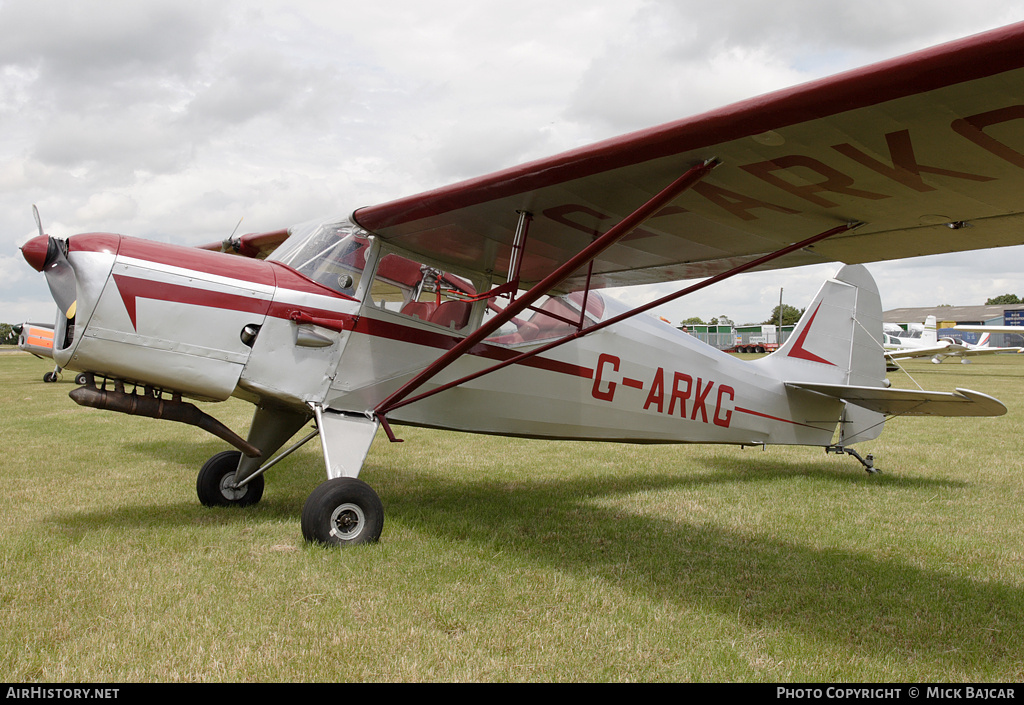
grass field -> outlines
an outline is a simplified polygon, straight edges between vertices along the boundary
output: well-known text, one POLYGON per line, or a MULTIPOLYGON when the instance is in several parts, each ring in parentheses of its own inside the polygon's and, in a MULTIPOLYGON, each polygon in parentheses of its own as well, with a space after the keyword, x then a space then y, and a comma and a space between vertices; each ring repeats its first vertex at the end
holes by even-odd
MULTIPOLYGON (((192 427, 79 408, 67 396, 74 383, 43 384, 48 363, 22 354, 0 354, 0 428, 6 453, 0 495, 0 667, 8 682, 297 681, 457 681, 1018 682, 1024 679, 1024 482, 1019 437, 1024 417, 1024 356, 981 359, 971 365, 910 363, 907 368, 924 388, 948 391, 960 385, 1000 397, 1011 411, 997 419, 909 419, 890 422, 881 438, 860 448, 874 454, 881 474, 868 476, 854 460, 813 449, 544 443, 401 428, 402 445, 377 437, 362 475, 381 495, 387 515, 381 543, 338 552, 304 544, 299 531, 300 507, 324 475, 317 443, 309 444, 269 473, 263 502, 251 509, 206 509, 195 498, 195 472, 223 443, 192 427)), ((245 431, 252 408, 232 401, 209 409, 230 426, 245 431)), ((893 373, 894 386, 915 386, 903 373, 893 373)))

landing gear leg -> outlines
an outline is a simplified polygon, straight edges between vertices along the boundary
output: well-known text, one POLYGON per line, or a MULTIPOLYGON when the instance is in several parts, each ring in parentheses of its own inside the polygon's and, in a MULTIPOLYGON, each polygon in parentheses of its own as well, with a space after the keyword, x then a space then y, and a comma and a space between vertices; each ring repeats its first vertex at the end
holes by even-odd
POLYGON ((384 521, 384 510, 378 495, 368 484, 357 478, 379 425, 378 421, 364 416, 332 411, 314 404, 313 410, 320 436, 328 478, 311 493, 304 506, 301 519, 302 534, 308 542, 337 547, 374 543, 380 538, 384 521))
POLYGON ((863 458, 855 449, 839 445, 834 445, 825 447, 826 453, 842 454, 846 454, 850 455, 859 461, 864 467, 869 474, 874 474, 880 471, 873 466, 873 454, 868 454, 863 458))

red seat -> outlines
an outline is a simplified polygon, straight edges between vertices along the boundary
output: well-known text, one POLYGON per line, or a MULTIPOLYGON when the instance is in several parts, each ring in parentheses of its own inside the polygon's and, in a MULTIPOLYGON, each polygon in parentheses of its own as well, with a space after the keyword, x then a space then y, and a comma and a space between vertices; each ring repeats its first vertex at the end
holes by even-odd
POLYGON ((435 311, 436 305, 430 302, 411 302, 402 308, 401 313, 418 318, 424 321, 429 321, 432 315, 435 311))
POLYGON ((431 315, 429 321, 433 323, 458 330, 466 326, 468 322, 471 309, 471 305, 469 302, 457 301, 447 301, 439 306, 431 315))

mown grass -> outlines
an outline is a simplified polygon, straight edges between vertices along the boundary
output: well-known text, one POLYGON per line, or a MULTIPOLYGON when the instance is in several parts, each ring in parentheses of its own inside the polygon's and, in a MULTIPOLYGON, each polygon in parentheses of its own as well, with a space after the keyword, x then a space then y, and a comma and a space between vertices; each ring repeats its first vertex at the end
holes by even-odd
MULTIPOLYGON (((402 428, 403 444, 375 442, 362 475, 380 493, 388 516, 380 544, 336 552, 303 544, 298 527, 302 503, 323 476, 318 446, 311 443, 269 473, 263 502, 249 510, 205 509, 195 500, 195 473, 224 444, 190 427, 79 408, 66 396, 73 383, 43 384, 47 363, 24 355, 0 355, 0 427, 7 451, 0 500, 0 665, 8 681, 890 681, 1020 681, 1024 674, 1024 528, 1021 521, 1022 467, 1017 439, 1024 413, 1024 359, 999 357, 961 365, 908 364, 915 379, 928 389, 972 388, 1002 398, 1010 413, 998 419, 908 419, 889 423, 881 438, 862 447, 884 472, 868 476, 854 460, 813 449, 547 443, 402 428)), ((251 407, 232 401, 209 409, 235 429, 246 428, 251 407)), ((902 373, 894 373, 894 386, 914 386, 902 373)))

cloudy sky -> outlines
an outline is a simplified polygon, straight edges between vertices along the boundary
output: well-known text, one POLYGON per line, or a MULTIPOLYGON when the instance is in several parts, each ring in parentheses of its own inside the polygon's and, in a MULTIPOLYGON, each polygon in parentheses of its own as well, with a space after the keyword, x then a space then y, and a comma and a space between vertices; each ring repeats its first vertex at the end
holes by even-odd
MULTIPOLYGON (((801 0, 701 2, 694 0, 382 0, 0 0, 0 321, 52 320, 55 311, 42 276, 30 269, 16 248, 36 233, 31 207, 38 204, 46 231, 61 238, 79 232, 108 231, 191 245, 223 239, 243 220, 239 232, 258 232, 397 198, 530 160, 995 27, 1024 20, 1020 0, 801 0)), ((873 265, 886 308, 943 304, 970 305, 1002 293, 1024 294, 1024 247, 873 265)), ((802 308, 834 267, 814 267, 744 277, 742 286, 725 285, 677 302, 661 313, 673 319, 727 315, 739 322, 764 320, 780 299, 802 308)), ((650 293, 621 293, 630 300, 650 293)))

